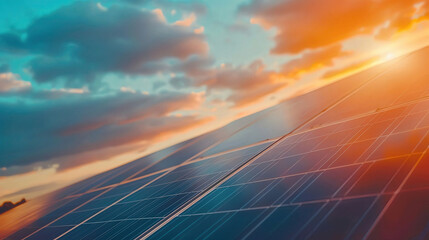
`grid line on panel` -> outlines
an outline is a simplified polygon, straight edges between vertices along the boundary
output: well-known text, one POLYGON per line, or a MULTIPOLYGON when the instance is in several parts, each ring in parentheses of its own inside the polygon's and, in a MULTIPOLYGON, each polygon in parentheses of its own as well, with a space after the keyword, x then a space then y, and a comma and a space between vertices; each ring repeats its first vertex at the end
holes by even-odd
POLYGON ((166 224, 186 210, 188 208, 208 194, 214 189, 218 186, 222 184, 224 182, 230 177, 237 172, 238 172, 243 168, 253 159, 257 158, 258 156, 272 146, 277 142, 281 140, 278 140, 272 144, 264 149, 260 152, 248 160, 246 161, 238 167, 234 169, 226 176, 215 182, 215 183, 208 187, 204 190, 198 195, 191 199, 187 202, 178 208, 166 217, 160 222, 152 227, 148 230, 144 232, 139 236, 136 239, 138 238, 145 239, 161 228, 166 224))
MULTIPOLYGON (((282 141, 288 134, 283 136, 251 158, 232 171, 226 176, 216 182, 201 193, 174 211, 166 217, 160 223, 156 224, 151 228, 144 232, 137 238, 146 239, 173 219, 182 213, 187 209, 204 197, 216 188, 225 182, 234 175, 250 164, 254 160, 261 156, 265 152, 274 147, 282 141)), ((292 130, 291 133, 295 131, 292 130)), ((308 122, 304 122, 304 124, 308 122)))
POLYGON ((63 214, 42 227, 38 228, 37 230, 26 236, 22 239, 27 239, 27 238, 32 236, 40 231, 45 228, 48 227, 60 219, 67 215, 71 213, 88 203, 100 196, 110 191, 113 188, 110 188, 100 193, 93 197, 89 200, 81 204, 69 211, 63 214))
MULTIPOLYGON (((172 194, 160 196, 148 198, 137 200, 127 201, 118 203, 115 205, 127 204, 132 203, 136 203, 144 201, 149 200, 159 199, 167 197, 172 197, 187 194, 196 193, 201 192, 196 190, 194 191, 190 191, 178 193, 176 194, 172 194)), ((76 213, 85 212, 96 210, 98 209, 102 209, 105 207, 100 207, 96 208, 87 209, 79 211, 75 211, 72 213, 76 213)), ((144 219, 146 218, 142 218, 140 219, 144 219)))
MULTIPOLYGON (((382 111, 387 111, 390 109, 394 109, 399 107, 397 106, 393 106, 391 107, 385 108, 381 110, 377 111, 377 113, 384 112, 382 111)), ((156 173, 151 173, 146 176, 146 175, 141 177, 137 179, 137 178, 130 181, 129 182, 140 179, 141 178, 147 177, 150 175, 152 175, 157 173, 159 172, 154 172, 156 173)), ((193 160, 193 161, 190 162, 195 162, 203 160, 209 157, 214 157, 212 156, 208 156, 203 158, 193 160)), ((123 183, 118 184, 110 186, 112 187, 123 184, 128 183, 128 181, 123 181, 123 183)), ((408 105, 410 104, 410 102, 406 102, 408 103, 401 104, 401 106, 408 105)), ((232 150, 227 151, 225 152, 235 151, 238 149, 234 149, 232 150)), ((224 154, 226 152, 215 154, 216 155, 224 154)), ((356 119, 358 119, 355 117, 348 120, 356 119)), ((265 142, 269 142, 274 140, 268 140, 265 142)), ((343 149, 338 149, 338 151, 341 151, 343 149)), ((186 163, 184 163, 180 165, 186 165, 186 163)), ((249 145, 250 146, 245 146, 247 147, 251 146, 249 145)), ((368 114, 364 114, 367 115, 369 115, 368 114)), ((404 121, 404 119, 401 120, 404 121)), ((424 119, 420 120, 423 121, 423 120, 424 119)), ((387 130, 388 129, 384 130, 387 131, 387 130)), ((411 101, 414 102, 416 101, 411 101)), ((363 116, 358 116, 361 117, 363 116)), ((327 126, 322 126, 325 127, 327 126)), ((350 144, 349 147, 351 146, 350 144)), ((160 171, 161 172, 164 170, 160 171)), ((370 114, 372 113, 368 113, 370 114)), ((313 128, 312 130, 314 130, 313 128)), ((327 133, 326 135, 328 135, 327 133)), ((347 150, 346 148, 345 150, 347 150)), ((109 187, 108 185, 107 187, 109 187)), ((421 102, 421 99, 420 100, 421 102)), ((361 133, 362 135, 362 132, 361 133)))
POLYGON ((191 160, 188 162, 186 163, 192 163, 197 162, 215 157, 221 156, 226 154, 231 153, 249 148, 251 147, 260 145, 266 143, 272 143, 279 139, 277 138, 272 138, 274 139, 269 139, 261 141, 251 144, 236 148, 225 151, 224 151, 210 155, 193 159, 189 159, 191 160))
MULTIPOLYGON (((170 170, 171 170, 181 165, 179 163, 179 165, 164 169, 141 176, 137 178, 132 178, 147 169, 167 158, 191 145, 197 141, 195 140, 194 140, 169 154, 155 161, 142 169, 123 180, 117 183, 105 186, 98 188, 96 187, 108 181, 113 177, 119 175, 124 172, 130 169, 126 168, 122 171, 113 176, 110 177, 101 183, 92 188, 85 192, 73 195, 70 195, 65 198, 70 197, 71 197, 83 195, 92 192, 97 191, 101 189, 105 189, 114 187, 122 185, 131 182, 135 181, 151 176, 170 170)), ((137 160, 134 161, 138 161, 138 158, 137 160)))
POLYGON ((413 167, 408 173, 407 175, 403 180, 400 185, 393 194, 392 198, 389 200, 385 206, 382 211, 377 217, 375 221, 367 232, 364 237, 364 239, 368 239, 373 230, 378 223, 380 221, 384 214, 393 202, 396 197, 402 190, 402 189, 407 181, 415 170, 419 163, 423 158, 427 151, 427 148, 416 162, 413 167))
MULTIPOLYGON (((106 223, 118 222, 127 221, 144 220, 151 220, 160 219, 163 217, 141 217, 139 218, 133 218, 119 219, 115 219, 103 221, 85 222, 84 225, 92 225, 106 223)), ((76 225, 74 224, 62 224, 64 225, 60 225, 50 226, 51 227, 72 227, 76 225)))
MULTIPOLYGON (((341 152, 339 156, 335 157, 335 155, 341 150, 337 150, 339 151, 333 153, 331 157, 334 158, 332 163, 328 164, 323 164, 320 168, 308 171, 296 173, 294 174, 289 174, 287 175, 288 177, 293 176, 297 176, 302 175, 308 173, 316 173, 328 170, 331 170, 341 168, 347 166, 357 166, 363 163, 371 163, 384 160, 393 159, 400 157, 406 157, 411 155, 413 153, 409 153, 398 155, 388 157, 378 158, 371 160, 369 160, 347 164, 338 165, 334 165, 336 159, 338 159, 345 152, 341 152)), ((281 157, 283 158, 278 158, 253 165, 251 166, 257 166, 266 163, 274 162, 280 160, 287 159, 290 157, 281 157)), ((258 181, 262 181, 270 179, 272 180, 275 179, 279 179, 285 177, 286 175, 284 176, 276 177, 260 180, 258 181)), ((420 128, 414 129, 415 130, 423 130, 428 128, 426 127, 422 127, 424 128, 420 128)), ((346 150, 352 146, 353 145, 349 143, 348 142, 346 150)), ((259 171, 262 171, 267 168, 271 166, 272 165, 268 165, 259 171)), ((311 151, 304 154, 314 153, 320 150, 315 150, 317 151, 311 151)), ((367 141, 367 140, 363 140, 361 141, 356 141, 353 143, 358 143, 362 142, 367 141)), ((239 185, 241 184, 230 184, 232 185, 227 185, 230 186, 239 185)), ((413 131, 413 130, 409 130, 405 132, 409 132, 413 131)), ((372 138, 368 140, 377 139, 378 138, 372 138)), ((254 182, 259 182, 257 181, 252 181, 249 183, 254 182)), ((376 152, 377 148, 373 150, 376 152)), ((341 147, 345 145, 343 145, 338 146, 341 147)), ((302 154, 297 154, 300 155, 302 154)))
POLYGON ((420 98, 409 101, 396 105, 385 107, 379 108, 374 111, 365 113, 359 114, 339 120, 338 121, 334 121, 327 123, 322 126, 313 127, 309 129, 304 129, 300 132, 299 129, 293 134, 290 136, 300 135, 298 134, 308 133, 315 130, 333 126, 339 124, 354 120, 375 114, 385 112, 403 107, 409 106, 409 105, 422 102, 426 100, 429 100, 429 96, 425 96, 420 98))
POLYGON ((126 168, 118 173, 109 177, 87 191, 78 194, 70 195, 64 198, 67 198, 84 195, 84 194, 100 190, 114 187, 134 181, 138 180, 170 170, 174 169, 181 166, 194 162, 204 160, 208 158, 214 157, 218 155, 222 155, 227 153, 236 151, 269 142, 274 141, 273 139, 268 139, 257 143, 244 146, 239 148, 233 149, 208 156, 200 158, 198 158, 201 154, 218 144, 230 136, 231 136, 238 132, 262 118, 262 116, 252 121, 238 129, 216 142, 212 144, 207 148, 202 150, 178 165, 174 166, 154 172, 135 178, 132 178, 142 172, 165 159, 190 146, 195 143, 199 139, 196 139, 165 156, 157 160, 135 173, 123 180, 115 184, 105 186, 98 188, 97 187, 126 171, 130 169, 126 168))
POLYGON ((173 169, 175 167, 171 167, 166 169, 151 173, 148 174, 143 176, 125 181, 119 183, 101 187, 96 189, 92 189, 86 192, 77 194, 75 195, 70 195, 65 198, 68 198, 77 197, 90 193, 106 189, 110 189, 127 184, 127 183, 131 183, 142 179, 156 175, 173 169))
MULTIPOLYGON (((306 234, 306 238, 307 238, 313 234, 324 221, 336 208, 340 203, 340 201, 337 201, 332 207, 322 218, 313 228, 312 226, 312 230, 306 234)), ((311 223, 314 218, 321 212, 322 212, 325 207, 327 207, 329 200, 325 202, 324 205, 319 208, 317 212, 314 213, 310 219, 308 219, 306 223, 299 229, 295 235, 295 236, 299 234, 307 225, 311 223)))
MULTIPOLYGON (((372 112, 350 118, 344 121, 341 121, 330 124, 325 125, 321 127, 315 128, 294 134, 289 137, 297 136, 301 136, 306 133, 311 133, 312 131, 325 128, 350 121, 359 119, 367 116, 371 116, 376 117, 376 114, 385 112, 390 110, 399 109, 400 107, 395 106, 396 107, 391 107, 380 110, 376 112, 372 112)), ((393 118, 388 127, 383 131, 381 135, 376 137, 371 138, 367 138, 359 140, 358 138, 365 133, 366 129, 362 127, 368 126, 374 123, 370 122, 367 123, 362 126, 356 127, 354 128, 363 128, 355 134, 351 139, 355 139, 354 143, 357 143, 380 138, 380 136, 387 136, 390 134, 385 135, 384 133, 388 132, 391 127, 394 126, 396 118, 393 118)), ((274 161, 286 158, 284 152, 276 155, 277 157, 264 162, 274 161)), ((300 153, 293 155, 289 155, 286 157, 290 157, 302 155, 306 153, 310 153, 315 151, 306 152, 300 153)), ((409 102, 401 106, 408 106, 416 102, 409 102)), ((323 135, 320 135, 320 137, 326 137, 331 133, 327 133, 323 135)), ((338 149, 344 151, 351 147, 350 141, 348 148, 342 149, 338 149)), ((331 147, 317 149, 317 151, 327 149, 331 147)), ((301 143, 299 142, 293 144, 289 144, 286 146, 293 145, 291 146, 301 143)), ((344 143, 336 146, 348 145, 344 143)), ((416 129, 424 129, 425 127, 415 128, 416 129)), ((304 140, 311 139, 313 138, 307 138, 304 140)), ((337 131, 332 132, 337 134, 337 131)), ((380 121, 374 122, 378 123, 382 121, 380 121)), ((425 119, 423 119, 419 122, 421 122, 425 119)), ((395 133, 401 133, 400 131, 395 133)), ((402 114, 407 114, 403 112, 402 114)), ((395 129, 398 127, 396 125, 395 129)), ((429 112, 426 114, 429 115, 429 112)), ((397 117, 401 117, 401 115, 397 117)), ((420 101, 421 103, 421 98, 420 101)), ((407 130, 403 131, 404 132, 407 130)), ((316 138, 318 137, 313 137, 316 138)))
MULTIPOLYGON (((394 193, 395 192, 383 192, 383 191, 379 193, 367 194, 365 194, 352 196, 340 197, 334 197, 316 200, 300 202, 294 202, 286 204, 280 204, 261 207, 257 207, 245 208, 230 210, 219 211, 204 213, 203 213, 184 214, 180 216, 194 216, 210 214, 224 213, 235 212, 250 210, 262 209, 269 208, 274 208, 288 206, 298 206, 304 204, 319 203, 323 203, 329 201, 337 201, 344 200, 361 198, 368 197, 375 197, 381 195, 390 195, 394 193)), ((394 177, 393 175, 392 180, 394 177)))
MULTIPOLYGON (((400 166, 395 170, 393 175, 389 177, 387 181, 382 190, 377 193, 368 195, 349 196, 341 197, 332 197, 327 200, 326 199, 323 201, 338 201, 351 199, 355 199, 361 197, 377 197, 373 199, 371 204, 365 209, 364 215, 361 216, 355 226, 350 234, 358 227, 363 218, 367 218, 368 211, 373 208, 374 204, 378 201, 379 197, 388 195, 390 196, 394 193, 391 191, 385 191, 386 189, 392 182, 403 168, 406 161, 404 160, 400 166)), ((393 160, 397 158, 404 157, 417 156, 423 152, 421 151, 416 151, 416 149, 421 143, 426 136, 425 134, 413 147, 407 154, 394 155, 380 159, 378 158, 372 158, 368 160, 372 153, 378 149, 378 143, 375 148, 371 149, 370 153, 366 155, 365 161, 357 162, 353 163, 353 166, 361 166, 365 164, 369 165, 370 163, 379 162, 383 160, 393 160)), ((399 131, 401 132, 394 131, 401 122, 402 124, 405 115, 411 112, 403 110, 400 115, 393 118, 391 122, 386 130, 382 131, 387 133, 386 137, 404 132, 402 133, 412 132, 416 130, 425 130, 427 135, 427 126, 420 126, 420 123, 412 127, 407 130, 399 131)), ((335 167, 331 167, 332 169, 345 167, 348 165, 342 165, 335 167)), ((317 172, 323 172, 322 167, 314 171, 317 172)), ((380 113, 381 112, 375 112, 373 119, 380 113)), ((352 138, 354 143, 359 142, 356 138, 352 138)), ((408 166, 405 170, 405 173, 409 173, 408 166)), ((356 134, 358 135, 363 133, 358 131, 356 134)), ((363 176, 364 172, 356 177, 363 176)), ((304 175, 309 171, 299 174, 304 175)), ((210 214, 208 213, 201 213, 201 215, 210 214)), ((409 106, 414 110, 415 106, 409 106)), ((378 139, 381 137, 376 137, 372 139, 378 139)), ((295 204, 303 204, 302 203, 292 203, 295 204)), ((188 214, 183 214, 180 216, 184 216, 188 214)), ((397 180, 402 179, 402 176, 398 176, 401 178, 397 180)), ((315 202, 319 202, 322 200, 318 200, 315 202)), ((276 205, 279 206, 286 206, 284 205, 276 205)), ((382 142, 380 143, 384 142, 384 137, 382 142)), ((235 211, 241 211, 241 209, 235 211)), ((265 163, 264 161, 260 164, 265 163)), ((357 169, 355 173, 358 171, 357 169)), ((241 185, 245 185, 245 183, 241 185)), ((335 194, 331 195, 335 196, 335 194)), ((264 169, 260 170, 263 171, 264 169)), ((278 145, 281 146, 281 144, 278 145)), ((330 167, 327 168, 330 169, 330 167)), ((297 184, 297 182, 294 183, 297 184)), ((314 202, 315 201, 309 201, 314 202)))
MULTIPOLYGON (((127 194, 123 197, 104 208, 88 218, 76 225, 70 229, 66 231, 54 239, 58 239, 65 235, 71 231, 75 229, 79 226, 83 224, 99 214, 103 212, 111 207, 117 203, 131 195, 136 192, 145 187, 151 183, 155 181, 168 173, 169 172, 165 172, 165 173, 158 176, 147 183, 136 189, 127 194)), ((28 237, 27 235, 26 239, 28 237)))
MULTIPOLYGON (((345 239, 349 239, 355 230, 360 224, 363 220, 370 210, 382 196, 382 193, 385 193, 389 186, 399 173, 402 168, 406 165, 406 161, 410 158, 407 158, 396 171, 376 197, 376 198, 361 217, 349 233, 345 239)), ((421 159, 425 154, 425 152, 422 152, 421 155, 414 165, 413 169, 410 170, 407 176, 403 179, 402 183, 395 191, 391 193, 393 195, 392 196, 389 201, 384 208, 388 208, 389 204, 389 202, 394 200, 393 199, 395 198, 395 194, 397 194, 401 189, 403 185, 411 174, 412 174, 413 170, 418 164, 421 159)), ((365 174, 366 173, 363 173, 358 180, 356 180, 354 184, 349 189, 345 195, 347 195, 351 192, 353 188, 365 174)), ((371 166, 367 168, 365 172, 367 172, 370 170, 371 166)), ((382 210, 378 217, 382 215, 384 210, 382 210)), ((377 220, 372 224, 376 225, 377 220)))
MULTIPOLYGON (((244 211, 255 210, 260 210, 265 209, 282 207, 291 206, 298 206, 306 204, 322 203, 329 202, 335 202, 345 200, 350 200, 363 198, 367 198, 381 196, 388 196, 393 195, 396 191, 387 191, 389 192, 376 193, 356 195, 351 196, 335 197, 328 198, 308 201, 298 202, 294 202, 283 204, 275 204, 268 206, 253 207, 236 209, 228 210, 223 210, 208 212, 197 213, 181 214, 180 217, 199 216, 210 215, 222 213, 232 213, 244 211)), ((409 192, 425 190, 429 190, 429 187, 419 187, 421 188, 408 189, 400 192, 409 192)))
MULTIPOLYGON (((95 186, 93 186, 89 189, 83 192, 77 193, 73 193, 69 195, 64 197, 64 199, 72 197, 79 196, 96 191, 104 189, 112 188, 129 182, 127 178, 116 183, 111 184, 103 186, 103 184, 110 181, 116 177, 128 171, 133 167, 132 163, 142 160, 144 161, 146 157, 147 157, 153 154, 154 153, 151 153, 143 157, 136 159, 118 167, 118 168, 125 167, 120 171, 116 172, 116 171, 102 179, 101 178, 101 182, 97 181, 95 186), (101 187, 97 187, 100 186, 101 184, 101 187)), ((163 160, 168 157, 187 147, 191 144, 195 142, 195 140, 194 140, 180 147, 171 153, 153 162, 150 166, 158 162, 163 160)), ((138 179, 137 180, 153 175, 157 174, 163 171, 159 171, 155 173, 150 173, 145 175, 138 179)), ((80 189, 84 188, 84 186, 74 191, 75 192, 79 192, 80 189)), ((85 180, 81 180, 83 182, 92 178, 91 177, 85 180)), ((143 168, 143 170, 147 169, 148 166, 143 168)), ((108 170, 110 171, 114 170, 113 168, 112 170, 108 170)), ((134 173, 133 175, 130 176, 134 176, 134 173)))
MULTIPOLYGON (((256 229, 260 227, 262 223, 264 223, 267 218, 269 218, 270 214, 268 214, 262 219, 261 220, 258 224, 257 224, 249 231, 248 232, 243 238, 244 239, 250 238, 249 237, 256 229)), ((288 217, 294 214, 294 212, 299 208, 295 208, 286 216, 284 217, 288 217)), ((263 209, 262 206, 261 209, 263 209)), ((272 209, 271 211, 273 211, 272 209)))
POLYGON ((233 170, 226 176, 210 186, 200 194, 195 197, 174 211, 163 220, 153 226, 136 238, 145 239, 149 237, 176 217, 185 211, 194 204, 203 198, 230 178, 250 164, 266 152, 272 149, 281 143, 284 139, 293 134, 297 132, 302 128, 315 119, 322 115, 329 110, 333 108, 341 103, 345 100, 351 95, 357 92, 375 79, 384 74, 389 68, 387 68, 382 71, 366 81, 358 87, 348 93, 337 101, 332 104, 328 106, 312 117, 304 122, 288 133, 281 137, 273 143, 256 155, 250 159, 245 162, 237 168, 233 170))
MULTIPOLYGON (((217 155, 221 155, 236 151, 237 151, 255 146, 272 141, 273 141, 273 139, 269 139, 252 144, 237 148, 210 155, 199 158, 199 156, 200 156, 209 150, 215 147, 232 136, 246 128, 257 122, 263 118, 264 116, 262 115, 256 118, 232 132, 215 142, 211 144, 207 147, 206 148, 201 150, 194 155, 183 162, 182 164, 190 163, 196 161, 203 160, 209 158, 216 157, 217 155)), ((273 109, 269 111, 274 111, 273 109)), ((212 131, 213 132, 217 130, 212 131)))
MULTIPOLYGON (((387 112, 391 110, 399 109, 402 107, 410 106, 410 105, 422 102, 429 99, 429 97, 424 97, 419 99, 418 99, 400 104, 400 105, 391 106, 377 109, 377 110, 373 112, 369 112, 357 115, 343 119, 339 121, 334 121, 324 125, 323 126, 305 130, 298 132, 294 135, 296 135, 304 133, 308 133, 315 130, 327 127, 330 127, 338 124, 345 123, 350 121, 359 119, 365 117, 380 113, 387 112)), ((385 120, 381 120, 379 121, 383 121, 385 120)))
POLYGON ((68 198, 80 196, 93 192, 101 190, 115 187, 119 186, 136 181, 155 175, 168 171, 173 170, 179 167, 185 166, 190 164, 198 162, 215 157, 221 156, 225 154, 231 153, 242 150, 246 149, 266 143, 274 142, 276 140, 270 139, 269 140, 261 141, 257 143, 248 145, 238 148, 207 156, 200 158, 194 159, 188 162, 187 161, 172 167, 167 168, 162 170, 146 174, 147 175, 140 176, 136 178, 125 180, 119 183, 106 186, 96 189, 92 189, 86 192, 74 195, 67 196, 66 198, 68 198))
MULTIPOLYGON (((239 157, 236 154, 232 153, 232 155, 229 155, 225 158, 216 158, 218 159, 217 163, 226 162, 230 162, 231 159, 235 159, 238 160, 242 158, 248 159, 245 157, 248 156, 253 155, 257 152, 255 151, 259 152, 261 148, 265 146, 267 144, 259 144, 257 148, 253 147, 254 148, 245 148, 244 151, 245 155, 240 155, 244 153, 240 153, 239 157), (246 149, 253 151, 252 153, 247 153, 246 149)), ((160 181, 162 182, 160 184, 156 184, 157 182, 154 183, 157 185, 152 185, 150 186, 155 187, 157 191, 162 191, 167 188, 161 187, 161 189, 157 189, 156 187, 159 186, 164 186, 168 187, 176 184, 170 184, 176 182, 177 178, 171 178, 173 179, 166 178, 170 180, 167 182, 160 181)), ((202 163, 202 165, 196 165, 196 169, 192 168, 191 169, 195 170, 199 168, 200 167, 204 166, 204 164, 208 164, 211 162, 205 161, 197 161, 193 163, 195 164, 202 163)), ((79 224, 81 225, 86 224, 91 222, 90 219, 102 212, 100 211, 95 214, 79 224)), ((184 178, 179 179, 182 182, 187 180, 185 179, 194 179, 194 177, 187 177, 185 172, 184 178)), ((221 169, 217 169, 214 173, 218 175, 221 173, 226 172, 221 169)), ((176 175, 182 171, 184 171, 179 169, 179 170, 174 172, 173 176, 176 175)), ((116 203, 117 201, 111 205, 107 206, 117 206, 122 203, 116 203)), ((74 229, 75 229, 80 226, 76 225, 74 228, 69 230, 68 232, 70 232, 74 229)), ((131 195, 129 193, 128 195, 118 200, 119 201, 131 195)), ((180 192, 180 194, 175 194, 178 195, 184 196, 184 192, 180 192)), ((183 164, 184 168, 186 165, 190 165, 192 163, 187 163, 189 164, 183 164)), ((159 176, 162 177, 170 173, 164 173, 166 174, 159 176)), ((198 177, 200 178, 205 176, 206 175, 202 175, 198 177)), ((165 194, 161 197, 165 198, 165 194)), ((228 164, 223 164, 228 167, 228 164)), ((147 190, 148 187, 143 188, 147 190)), ((211 178, 207 180, 210 180, 214 178, 211 178)), ((63 237, 66 233, 62 235, 63 237)), ((123 202, 126 203, 130 203, 128 202, 123 202)), ((151 184, 150 182, 147 184, 151 184)), ((61 237, 60 235, 58 238, 61 237)), ((95 220, 98 221, 100 220, 95 220)))
MULTIPOLYGON (((349 167, 356 166, 360 166, 364 164, 371 164, 383 161, 387 161, 395 159, 402 157, 407 157, 419 155, 423 153, 424 152, 418 152, 416 153, 405 154, 403 155, 390 157, 388 158, 374 160, 363 163, 354 163, 346 165, 338 166, 334 167, 315 170, 309 171, 293 174, 280 176, 276 177, 268 178, 252 181, 240 183, 233 184, 225 186, 218 187, 217 189, 222 189, 231 187, 242 186, 249 184, 263 182, 281 179, 299 176, 304 176, 308 174, 317 173, 322 173, 326 171, 334 170, 349 167)), ((362 177, 363 175, 365 173, 362 173, 362 177)), ((352 185, 350 188, 354 187, 352 185)), ((406 162, 405 160, 404 163, 406 162)), ((403 166, 402 164, 401 167, 403 166)), ((357 179, 356 182, 358 181, 357 179)))
MULTIPOLYGON (((157 163, 186 148, 187 147, 188 147, 196 142, 196 140, 194 140, 172 152, 161 158, 157 160, 145 167, 133 174, 118 183, 119 184, 126 181, 131 179, 135 176, 147 169, 151 167, 157 163)), ((112 178, 107 179, 101 183, 93 187, 95 189, 99 186, 108 181, 112 179, 114 176, 112 176, 112 178)), ((127 168, 122 171, 116 174, 115 176, 122 174, 124 172, 128 170, 128 168, 127 168)), ((137 158, 136 162, 138 160, 137 158)))

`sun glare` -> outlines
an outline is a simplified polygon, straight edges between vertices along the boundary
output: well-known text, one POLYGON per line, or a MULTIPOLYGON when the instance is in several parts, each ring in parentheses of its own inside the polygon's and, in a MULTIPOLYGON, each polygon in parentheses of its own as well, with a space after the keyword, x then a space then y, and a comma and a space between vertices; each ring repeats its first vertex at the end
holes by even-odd
POLYGON ((396 56, 394 53, 387 53, 386 55, 385 53, 384 60, 386 60, 386 61, 394 59, 396 56))

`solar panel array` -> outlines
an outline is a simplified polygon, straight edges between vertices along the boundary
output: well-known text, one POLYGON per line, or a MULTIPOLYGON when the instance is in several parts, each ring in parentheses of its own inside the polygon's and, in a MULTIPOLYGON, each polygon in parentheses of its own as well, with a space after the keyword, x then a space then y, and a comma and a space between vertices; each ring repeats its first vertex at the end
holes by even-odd
MULTIPOLYGON (((5 239, 429 239, 429 233, 429 82, 429 71, 425 65, 429 55, 429 47, 389 63, 381 65, 305 95, 284 102, 274 107, 232 123, 220 129, 184 142, 50 194, 32 203, 34 207, 20 223, 19 228, 5 239)), ((13 222, 4 227, 16 228, 13 222)), ((10 213, 18 215, 22 208, 10 213)))

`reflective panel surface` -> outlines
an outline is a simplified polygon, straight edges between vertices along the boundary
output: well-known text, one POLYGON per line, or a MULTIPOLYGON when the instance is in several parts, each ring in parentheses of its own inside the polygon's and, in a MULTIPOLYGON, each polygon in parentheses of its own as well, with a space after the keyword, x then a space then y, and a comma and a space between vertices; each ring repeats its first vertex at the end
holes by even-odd
POLYGON ((24 207, 0 215, 0 238, 11 239, 429 239, 429 69, 427 63, 429 47, 365 71, 304 95, 285 101, 274 107, 236 121, 224 127, 176 145, 31 201, 24 207))

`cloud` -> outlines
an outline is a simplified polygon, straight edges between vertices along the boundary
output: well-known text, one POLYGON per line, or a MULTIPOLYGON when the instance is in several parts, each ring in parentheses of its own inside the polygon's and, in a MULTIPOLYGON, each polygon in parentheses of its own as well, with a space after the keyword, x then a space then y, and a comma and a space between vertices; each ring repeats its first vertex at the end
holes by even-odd
POLYGON ((204 4, 194 1, 179 1, 157 0, 153 1, 143 0, 125 0, 125 3, 126 2, 137 5, 143 5, 148 3, 155 4, 155 5, 164 9, 176 10, 176 9, 180 10, 184 12, 190 13, 192 12, 201 15, 205 14, 207 12, 207 8, 204 4))
MULTIPOLYGON (((64 157, 87 153, 93 151, 107 151, 111 148, 121 148, 130 151, 129 147, 137 144, 150 145, 155 141, 203 124, 212 119, 190 115, 179 116, 172 114, 176 111, 185 109, 192 110, 199 108, 204 100, 202 93, 179 94, 173 92, 155 95, 149 95, 138 93, 119 92, 114 95, 99 97, 93 97, 85 95, 78 98, 62 98, 55 101, 45 101, 38 103, 26 103, 21 101, 13 103, 0 103, 0 132, 3 141, 0 141, 0 166, 8 168, 12 166, 20 166, 66 158, 68 162, 54 162, 60 165, 74 166, 78 162, 82 164, 79 159, 64 157)), ((94 158, 91 160, 101 160, 104 158, 94 158)))
POLYGON ((193 81, 192 79, 184 76, 180 76, 178 77, 174 77, 170 78, 169 83, 169 84, 175 88, 180 89, 188 87, 192 85, 193 81))
POLYGON ((58 89, 38 90, 34 90, 30 92, 26 92, 25 94, 21 95, 21 97, 26 97, 30 99, 37 100, 35 99, 42 100, 51 100, 63 98, 69 98, 74 96, 76 97, 84 95, 89 95, 90 93, 87 88, 62 88, 58 89))
POLYGON ((337 44, 332 46, 305 53, 299 58, 290 61, 286 63, 282 66, 282 72, 285 76, 289 78, 298 79, 302 74, 316 71, 325 67, 329 66, 333 66, 334 62, 332 61, 336 58, 347 56, 352 53, 343 51, 341 45, 337 44))
POLYGON ((344 67, 331 70, 330 70, 326 72, 325 73, 322 78, 325 79, 329 79, 338 78, 347 74, 358 71, 380 60, 380 57, 377 56, 358 61, 344 67))
POLYGON ((341 57, 348 56, 352 52, 343 51, 340 43, 330 46, 312 51, 308 51, 301 56, 284 64, 281 68, 281 71, 268 70, 261 60, 254 61, 248 65, 240 66, 235 66, 228 64, 224 64, 217 68, 208 67, 212 63, 208 60, 204 63, 195 58, 195 61, 189 61, 181 66, 182 69, 186 69, 187 76, 174 77, 169 80, 170 85, 176 88, 197 87, 206 87, 209 94, 218 91, 224 92, 227 95, 225 101, 232 103, 232 107, 239 108, 253 104, 270 95, 286 87, 290 83, 295 81, 300 78, 302 74, 313 72, 334 64, 333 59, 341 57))
POLYGON ((0 35, 0 51, 13 53, 22 52, 37 55, 28 64, 28 69, 32 74, 34 79, 39 82, 62 80, 72 87, 82 87, 84 83, 90 82, 102 74, 109 73, 136 74, 154 74, 168 66, 167 62, 173 59, 184 60, 194 55, 206 55, 208 51, 208 46, 202 34, 196 34, 191 28, 169 24, 160 18, 160 13, 126 6, 112 5, 106 10, 101 10, 97 4, 92 2, 76 2, 71 5, 63 7, 33 21, 21 33, 7 32, 0 35))
POLYGON ((232 93, 226 98, 227 101, 232 102, 234 107, 244 107, 250 104, 254 103, 271 94, 274 93, 287 86, 287 82, 284 81, 284 76, 281 75, 274 71, 266 70, 265 66, 261 60, 257 60, 246 66, 241 66, 235 67, 231 65, 224 65, 214 70, 209 77, 201 78, 194 83, 197 86, 206 86, 209 91, 222 90, 228 90, 232 93))
POLYGON ((198 56, 194 55, 184 61, 181 61, 170 67, 171 71, 181 71, 185 73, 188 77, 196 78, 197 77, 203 77, 208 75, 212 73, 213 69, 213 65, 215 61, 212 57, 208 56, 198 56))
POLYGON ((28 90, 31 88, 31 82, 21 80, 18 74, 16 74, 9 72, 1 73, 0 71, 0 94, 5 93, 16 92, 20 92, 28 90))
POLYGON ((194 33, 198 34, 202 34, 203 33, 205 28, 203 27, 205 26, 201 26, 198 28, 194 29, 194 33))
POLYGON ((240 13, 250 15, 252 18, 251 22, 262 26, 267 29, 274 28, 277 30, 275 38, 276 45, 270 52, 277 54, 294 53, 299 53, 307 49, 313 49, 334 44, 358 35, 377 34, 381 27, 382 37, 389 37, 394 33, 412 27, 415 22, 426 20, 429 16, 429 5, 427 0, 361 0, 357 1, 349 0, 342 1, 330 0, 321 1, 319 0, 295 0, 285 1, 253 0, 248 4, 242 5, 239 9, 240 13), (416 7, 418 3, 422 3, 419 10, 416 7), (417 13, 421 15, 416 18, 417 13))
POLYGON ((162 10, 162 9, 157 8, 157 9, 152 10, 152 12, 156 14, 158 18, 161 22, 167 22, 162 10))
POLYGON ((196 18, 195 14, 193 13, 192 13, 188 16, 187 16, 182 20, 177 20, 177 21, 173 23, 173 25, 180 26, 188 27, 192 25, 195 22, 196 18))

